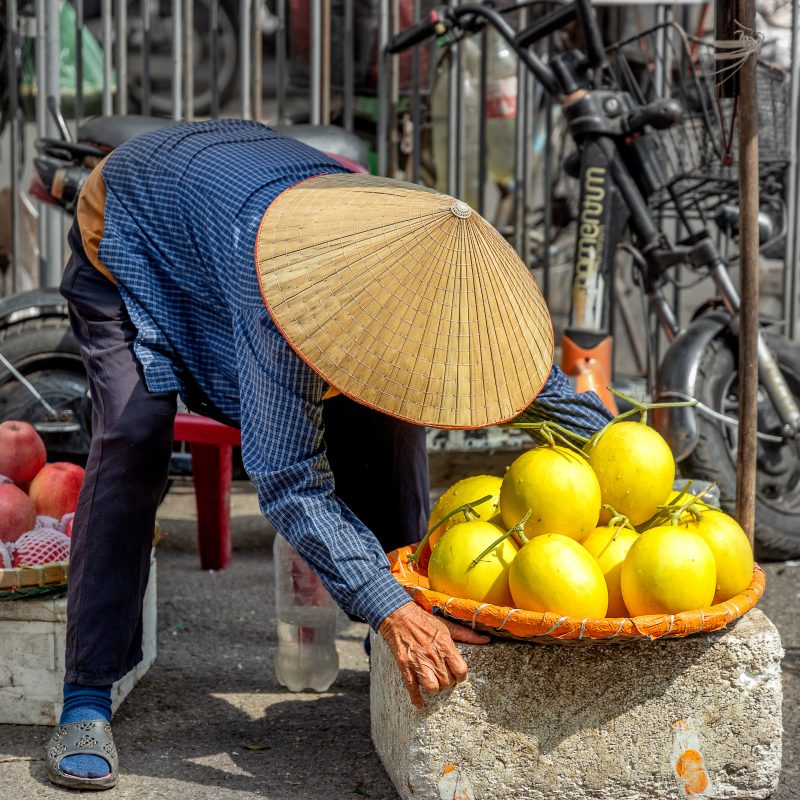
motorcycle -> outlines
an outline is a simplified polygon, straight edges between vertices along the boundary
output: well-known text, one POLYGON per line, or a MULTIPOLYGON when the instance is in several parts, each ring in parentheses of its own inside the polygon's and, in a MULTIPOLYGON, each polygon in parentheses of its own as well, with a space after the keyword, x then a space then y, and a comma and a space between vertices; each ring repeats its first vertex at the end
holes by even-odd
MULTIPOLYGON (((70 330, 66 302, 55 287, 48 287, 21 292, 0 300, 0 419, 23 419, 32 423, 43 437, 51 460, 86 461, 91 437, 91 405, 84 368, 78 346, 70 330)), ((177 123, 172 120, 138 115, 95 117, 82 125, 74 142, 55 102, 47 104, 60 132, 60 137, 38 139, 30 194, 73 215, 81 188, 94 166, 113 149, 134 136, 177 123)), ((325 152, 355 172, 367 172, 368 155, 365 146, 357 136, 334 126, 291 125, 275 127, 278 131, 325 152)), ((188 456, 173 456, 172 474, 189 474, 188 456)))

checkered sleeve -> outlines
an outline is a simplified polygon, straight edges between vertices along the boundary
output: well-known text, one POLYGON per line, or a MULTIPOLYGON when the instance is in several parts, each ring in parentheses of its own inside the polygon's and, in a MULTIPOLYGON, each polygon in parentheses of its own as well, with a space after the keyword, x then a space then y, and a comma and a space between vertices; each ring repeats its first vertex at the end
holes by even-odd
POLYGON ((597 394, 593 392, 578 393, 573 389, 564 373, 559 367, 554 365, 544 387, 528 408, 515 418, 515 422, 528 422, 551 421, 559 424, 581 435, 590 436, 614 417, 603 404, 597 394))
POLYGON ((323 381, 293 352, 264 309, 251 308, 237 315, 234 325, 240 380, 242 451, 244 465, 257 490, 262 512, 319 576, 336 602, 347 612, 362 617, 376 630, 388 615, 411 600, 390 573, 388 561, 374 534, 335 496, 333 478, 323 447, 322 410, 323 381))

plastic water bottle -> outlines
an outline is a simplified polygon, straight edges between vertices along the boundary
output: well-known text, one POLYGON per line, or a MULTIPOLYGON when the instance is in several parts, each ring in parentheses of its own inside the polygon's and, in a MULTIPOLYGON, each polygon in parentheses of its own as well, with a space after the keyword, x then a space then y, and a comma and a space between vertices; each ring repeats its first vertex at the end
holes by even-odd
POLYGON ((518 58, 509 45, 493 28, 488 34, 487 62, 486 113, 487 164, 490 178, 500 186, 508 190, 515 180, 515 160, 516 156, 515 143, 518 89, 517 78, 518 58))
POLYGON ((339 661, 335 643, 338 608, 318 577, 305 563, 294 548, 280 536, 276 535, 273 547, 275 575, 278 646, 275 664, 275 672, 279 683, 293 692, 307 690, 326 691, 334 681, 338 673, 339 661))
MULTIPOLYGON (((462 180, 461 198, 475 209, 478 203, 479 161, 480 144, 479 137, 480 98, 478 81, 480 68, 480 49, 472 39, 468 38, 460 42, 462 63, 461 76, 462 118, 462 147, 460 164, 462 180)), ((448 172, 449 141, 457 134, 455 130, 450 131, 449 106, 449 77, 452 53, 441 60, 435 75, 431 96, 432 154, 436 172, 435 189, 445 193, 449 191, 448 172)))

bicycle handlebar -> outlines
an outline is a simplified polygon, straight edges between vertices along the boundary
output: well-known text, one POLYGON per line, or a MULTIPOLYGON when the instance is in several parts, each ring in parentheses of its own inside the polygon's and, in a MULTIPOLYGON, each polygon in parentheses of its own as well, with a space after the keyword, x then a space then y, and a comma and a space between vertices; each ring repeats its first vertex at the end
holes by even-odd
POLYGON ((418 22, 400 32, 392 38, 387 47, 388 53, 395 54, 407 49, 435 35, 438 29, 443 23, 437 11, 431 10, 429 20, 418 22))
POLYGON ((462 18, 480 18, 490 25, 504 38, 546 91, 555 97, 559 92, 559 85, 551 67, 545 63, 530 49, 530 45, 561 28, 571 21, 577 19, 583 32, 586 54, 591 67, 605 66, 606 60, 605 50, 590 0, 574 0, 545 14, 526 30, 518 34, 505 19, 500 11, 484 4, 471 4, 452 8, 441 6, 431 12, 429 20, 417 23, 394 36, 386 47, 389 53, 396 54, 435 35, 442 34, 457 25, 462 18))

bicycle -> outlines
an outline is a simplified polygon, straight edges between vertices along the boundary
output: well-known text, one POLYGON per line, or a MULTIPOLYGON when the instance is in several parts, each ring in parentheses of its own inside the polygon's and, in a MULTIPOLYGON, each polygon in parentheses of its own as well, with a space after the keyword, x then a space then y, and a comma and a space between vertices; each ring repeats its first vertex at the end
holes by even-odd
MULTIPOLYGON (((439 6, 424 20, 394 36, 386 50, 395 54, 436 36, 458 40, 492 26, 507 42, 538 83, 559 105, 577 150, 564 166, 579 181, 578 226, 574 255, 570 319, 562 340, 562 369, 577 376, 578 390, 593 388, 612 405, 609 393, 612 341, 608 329, 610 279, 619 247, 630 253, 637 281, 670 346, 659 359, 648 335, 648 373, 655 375, 655 399, 697 399, 696 407, 660 410, 653 422, 669 442, 681 470, 691 477, 718 482, 723 508, 734 510, 736 485, 737 325, 740 300, 726 261, 714 239, 732 235, 730 207, 736 195, 731 169, 714 164, 725 154, 717 143, 723 136, 724 110, 714 106, 713 78, 697 49, 708 46, 672 25, 660 25, 607 49, 589 0, 575 0, 546 12, 519 33, 505 19, 507 13, 542 2, 523 2, 497 9, 490 5, 439 6), (717 294, 684 329, 665 291, 679 268, 713 280, 717 294), (584 46, 557 49, 546 64, 535 52, 533 45, 576 22, 584 46)), ((784 559, 800 556, 800 350, 764 320, 759 341, 759 429, 756 544, 759 557, 784 559)), ((780 197, 781 159, 777 152, 764 172, 762 186, 773 201, 780 197)))

